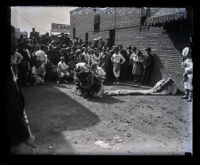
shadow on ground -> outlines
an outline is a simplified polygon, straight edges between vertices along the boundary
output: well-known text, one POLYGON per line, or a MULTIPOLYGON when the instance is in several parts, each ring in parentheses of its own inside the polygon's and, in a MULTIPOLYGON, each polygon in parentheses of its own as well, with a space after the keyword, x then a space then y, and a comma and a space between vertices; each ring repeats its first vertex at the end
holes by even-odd
POLYGON ((102 98, 94 98, 90 97, 92 98, 87 98, 88 101, 102 103, 108 104, 123 103, 124 101, 117 99, 111 96, 105 96, 102 98))
MULTIPOLYGON (((53 144, 63 149, 63 145, 66 146, 67 150, 71 147, 69 143, 64 138, 62 134, 63 131, 68 131, 80 129, 87 127, 92 126, 96 124, 100 121, 98 117, 93 113, 89 110, 77 102, 51 85, 47 85, 43 86, 29 87, 23 89, 23 93, 25 97, 26 105, 26 110, 29 120, 31 128, 33 133, 37 139, 37 145, 41 146, 53 144)), ((52 154, 54 152, 51 149, 52 154)), ((58 151, 54 151, 57 153, 59 153, 58 151)), ((46 152, 48 151, 43 151, 46 152)))

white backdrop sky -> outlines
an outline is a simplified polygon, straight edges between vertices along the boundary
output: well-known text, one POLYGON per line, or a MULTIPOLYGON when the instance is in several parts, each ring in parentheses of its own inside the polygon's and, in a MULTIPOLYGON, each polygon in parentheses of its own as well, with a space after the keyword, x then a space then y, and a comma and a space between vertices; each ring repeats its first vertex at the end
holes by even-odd
POLYGON ((39 34, 45 34, 46 32, 50 32, 51 24, 51 23, 55 23, 66 24, 70 25, 70 14, 69 12, 78 7, 70 7, 72 6, 66 7, 38 7, 40 6, 34 7, 28 6, 24 7, 18 6, 19 7, 14 6, 16 7, 11 7, 11 25, 15 26, 16 28, 20 28, 20 31, 27 31, 28 33, 28 35, 34 26, 35 28, 35 30, 39 32, 41 33, 39 34))

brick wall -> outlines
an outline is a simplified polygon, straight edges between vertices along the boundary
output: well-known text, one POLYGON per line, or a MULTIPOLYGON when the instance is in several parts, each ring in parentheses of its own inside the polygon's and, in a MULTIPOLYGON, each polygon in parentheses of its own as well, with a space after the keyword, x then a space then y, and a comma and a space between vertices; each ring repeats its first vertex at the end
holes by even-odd
MULTIPOLYGON (((167 29, 165 33, 163 32, 163 28, 155 27, 150 27, 149 30, 147 28, 140 31, 139 27, 140 21, 140 8, 116 8, 116 19, 115 16, 115 11, 113 8, 113 12, 108 14, 101 13, 100 28, 100 33, 94 33, 93 24, 93 17, 94 17, 92 9, 89 14, 83 13, 78 15, 70 14, 70 24, 72 28, 76 27, 76 36, 81 39, 85 40, 85 33, 89 33, 89 41, 97 37, 102 37, 105 42, 109 37, 109 30, 114 29, 114 23, 116 27, 115 36, 115 45, 122 44, 125 48, 130 45, 135 46, 144 53, 146 53, 144 50, 148 47, 152 47, 152 52, 154 55, 154 66, 151 79, 150 78, 151 85, 156 85, 154 84, 163 78, 170 77, 174 79, 179 89, 183 90, 182 77, 183 71, 181 65, 182 60, 181 53, 182 49, 187 45, 185 43, 189 35, 190 27, 182 26, 180 29, 179 25, 176 25, 171 28, 165 28, 167 29)), ((71 34, 73 33, 71 30, 71 34)))
MULTIPOLYGON (((182 58, 181 56, 181 52, 176 49, 172 40, 169 35, 170 34, 163 34, 163 32, 162 28, 158 28, 152 27, 148 30, 140 31, 137 27, 133 28, 116 30, 116 44, 121 44, 125 47, 130 46, 128 45, 135 46, 144 53, 146 53, 145 50, 148 46, 152 48, 152 52, 154 56, 154 67, 152 72, 152 76, 150 80, 150 84, 153 85, 161 79, 163 78, 172 77, 175 81, 177 85, 180 89, 183 89, 182 81, 182 77, 183 71, 181 67, 182 58)), ((178 36, 177 35, 177 39, 174 33, 174 39, 175 37, 178 41, 178 36)), ((182 44, 182 49, 184 46, 184 44, 182 44)), ((180 37, 179 41, 181 41, 180 37)))
POLYGON ((95 38, 93 37, 100 37, 100 36, 106 41, 109 37, 109 30, 114 29, 114 27, 121 28, 129 26, 134 26, 139 25, 140 21, 140 17, 137 16, 140 15, 140 8, 120 8, 112 9, 111 12, 107 13, 100 12, 100 32, 98 33, 94 33, 94 15, 93 8, 84 8, 80 14, 78 13, 71 13, 70 16, 70 23, 71 29, 70 36, 72 39, 73 35, 73 28, 76 28, 76 37, 85 40, 85 33, 89 33, 89 38, 87 39, 91 40, 95 38), (116 11, 116 16, 115 14, 116 11))

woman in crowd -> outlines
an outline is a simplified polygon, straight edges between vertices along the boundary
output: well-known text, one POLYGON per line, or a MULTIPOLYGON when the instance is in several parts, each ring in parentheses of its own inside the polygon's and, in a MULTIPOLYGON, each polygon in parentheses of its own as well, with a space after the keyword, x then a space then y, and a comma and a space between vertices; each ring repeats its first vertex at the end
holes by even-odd
POLYGON ((97 48, 94 48, 93 55, 92 53, 91 59, 91 63, 94 63, 95 62, 99 64, 100 60, 100 56, 99 52, 97 48))
POLYGON ((127 78, 128 80, 132 79, 132 65, 130 61, 130 58, 132 54, 133 53, 132 48, 130 45, 126 50, 127 54, 129 60, 127 64, 127 70, 126 75, 127 73, 127 78))
POLYGON ((132 64, 132 68, 133 82, 137 84, 139 83, 140 85, 143 71, 142 56, 141 52, 135 47, 133 48, 133 52, 130 58, 130 63, 132 64))

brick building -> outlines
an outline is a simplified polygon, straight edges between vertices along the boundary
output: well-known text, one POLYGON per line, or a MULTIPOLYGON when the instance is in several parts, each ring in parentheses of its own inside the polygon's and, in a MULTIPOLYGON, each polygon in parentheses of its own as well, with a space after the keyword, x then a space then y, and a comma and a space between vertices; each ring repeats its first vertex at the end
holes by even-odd
POLYGON ((179 8, 168 9, 164 8, 151 8, 147 10, 143 8, 127 8, 120 7, 116 8, 78 8, 70 12, 71 39, 74 39, 76 37, 85 41, 93 41, 94 38, 102 37, 103 40, 111 45, 116 44, 114 45, 122 44, 125 49, 130 45, 135 46, 144 53, 145 48, 150 47, 152 48, 152 52, 154 55, 154 67, 150 81, 150 84, 153 85, 161 79, 167 77, 172 77, 175 81, 179 89, 183 89, 182 81, 182 77, 183 71, 181 65, 182 60, 181 53, 182 49, 188 44, 189 37, 192 32, 191 20, 189 18, 187 13, 184 9, 180 12, 179 8), (145 15, 146 19, 143 19, 145 15))

